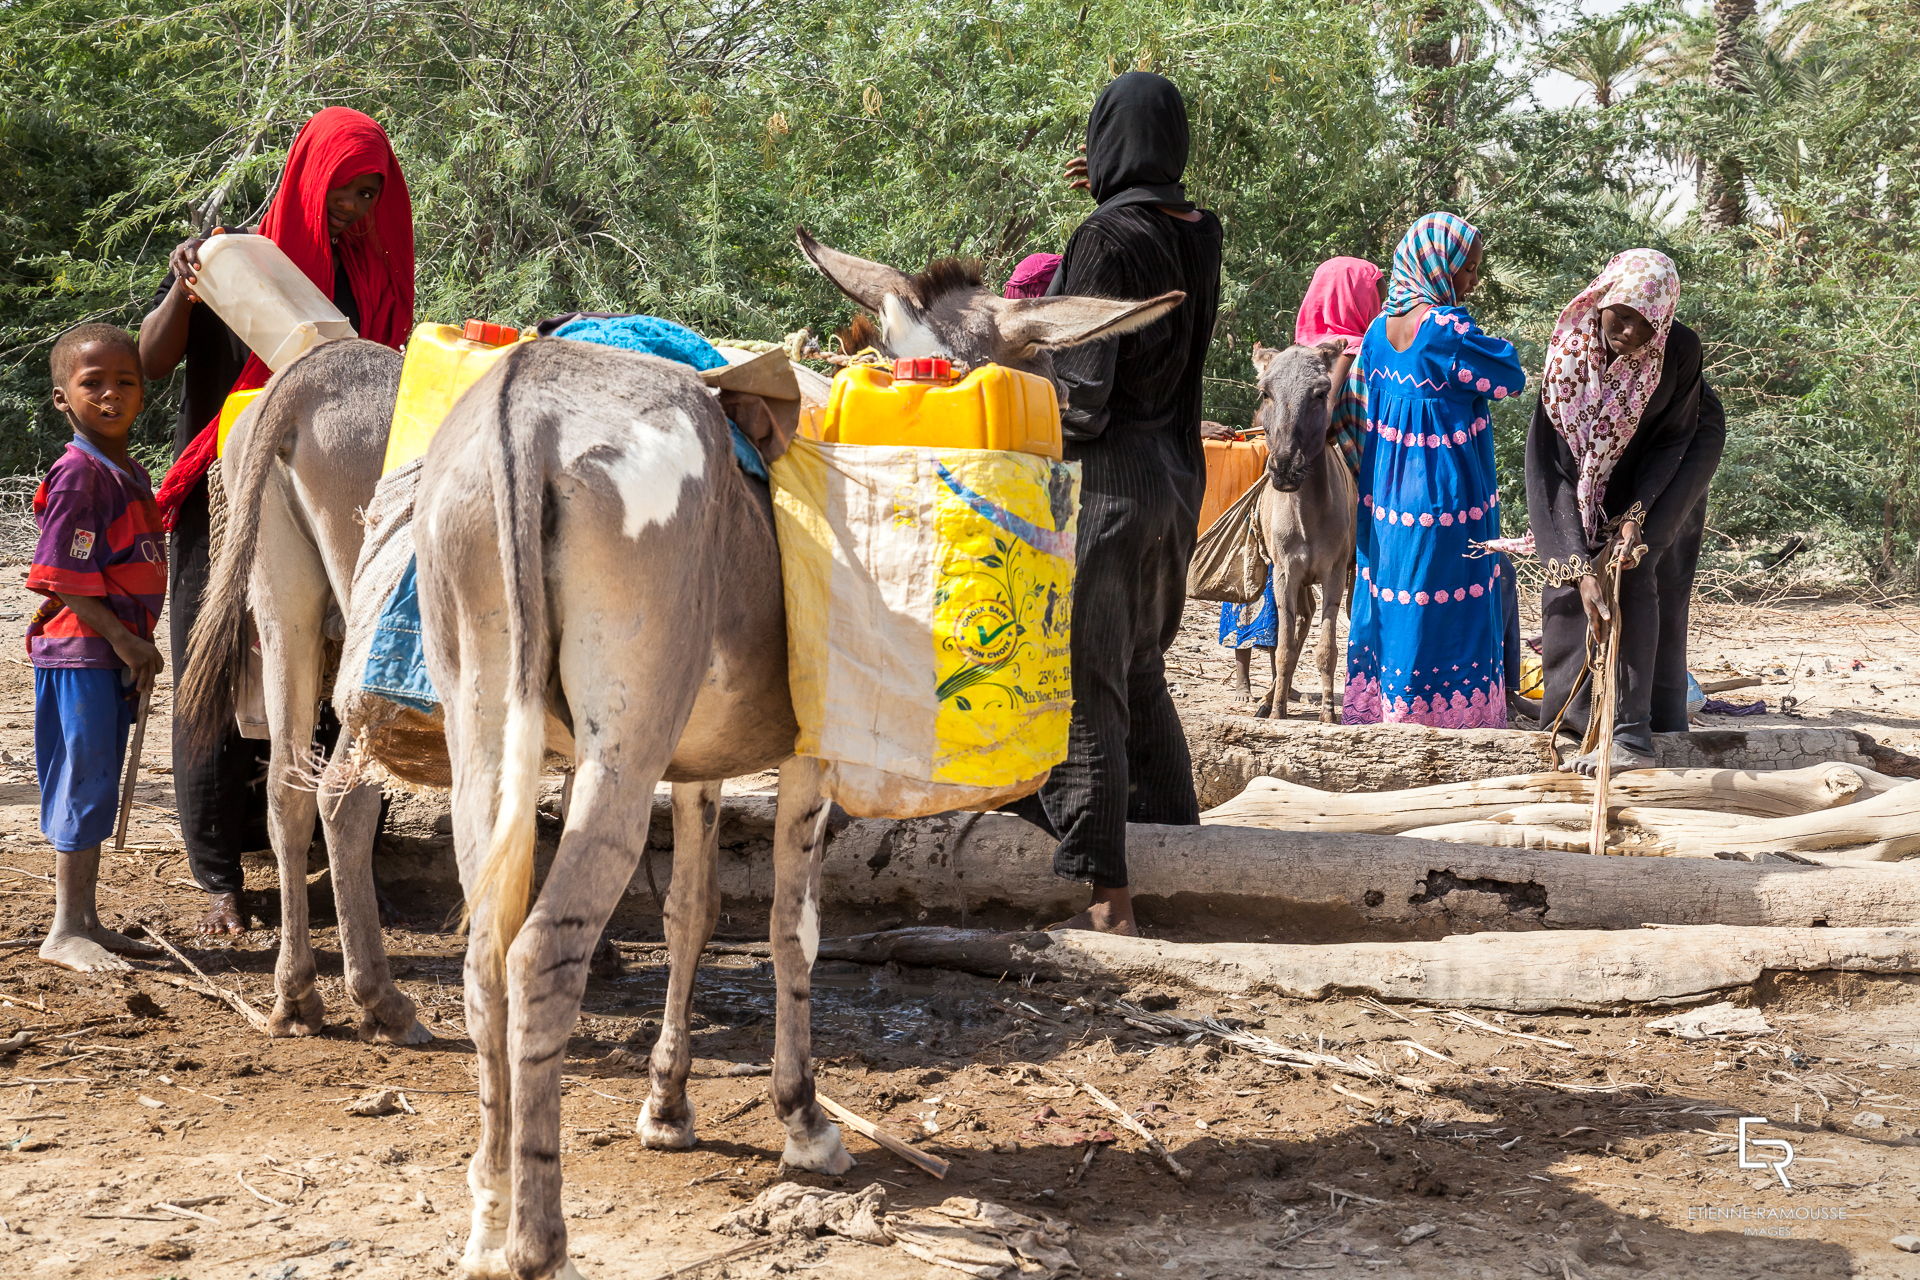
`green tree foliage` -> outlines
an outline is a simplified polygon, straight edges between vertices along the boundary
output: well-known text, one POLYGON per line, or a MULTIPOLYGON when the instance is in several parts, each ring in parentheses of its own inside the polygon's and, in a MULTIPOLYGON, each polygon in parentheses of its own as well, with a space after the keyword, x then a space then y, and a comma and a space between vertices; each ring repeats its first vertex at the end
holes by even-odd
MULTIPOLYGON (((1743 541, 1818 528, 1853 549, 1864 571, 1911 567, 1916 527, 1916 347, 1905 335, 1920 289, 1913 217, 1920 148, 1920 19, 1900 0, 1816 0, 1763 6, 1708 71, 1715 27, 1702 1, 1550 29, 1536 7, 1469 0, 968 0, 903 0, 866 8, 750 0, 580 0, 538 7, 498 0, 13 0, 0 20, 0 401, 9 422, 0 471, 34 470, 65 435, 46 409, 46 347, 63 327, 96 316, 137 324, 175 242, 196 227, 249 224, 266 204, 292 132, 316 108, 339 102, 373 113, 390 131, 414 192, 422 318, 524 321, 575 308, 663 313, 720 335, 771 338, 804 324, 830 333, 847 308, 791 248, 796 224, 854 251, 910 266, 948 252, 979 256, 996 277, 1027 251, 1059 247, 1089 205, 1059 178, 1096 92, 1115 72, 1139 66, 1168 73, 1190 97, 1196 147, 1188 185, 1228 226, 1224 307, 1209 382, 1209 416, 1243 422, 1251 413, 1250 342, 1285 338, 1303 283, 1321 257, 1348 252, 1384 261, 1408 220, 1443 201, 1487 229, 1489 279, 1476 311, 1537 358, 1556 311, 1616 250, 1646 243, 1674 254, 1685 275, 1682 315, 1702 330, 1735 430, 1713 524, 1743 541), (1699 229, 1675 157, 1717 156, 1738 170, 1749 217, 1738 229, 1699 229), (1604 101, 1544 112, 1529 97, 1533 69, 1556 61, 1604 87, 1604 101)), ((1512 403, 1498 422, 1509 495, 1519 497, 1518 443, 1528 403, 1512 403)), ((157 457, 172 407, 159 387, 143 437, 157 457)))

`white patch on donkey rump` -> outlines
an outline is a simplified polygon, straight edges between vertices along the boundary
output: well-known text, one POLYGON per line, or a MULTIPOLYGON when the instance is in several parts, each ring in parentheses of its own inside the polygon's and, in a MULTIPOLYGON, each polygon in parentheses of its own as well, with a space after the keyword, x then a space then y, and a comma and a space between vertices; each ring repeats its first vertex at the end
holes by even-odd
POLYGON ((633 540, 646 528, 667 523, 679 510, 687 481, 705 474, 706 458, 701 434, 685 409, 673 408, 666 413, 664 421, 631 420, 632 431, 617 443, 601 439, 573 442, 573 448, 560 458, 564 469, 573 470, 583 462, 594 462, 613 484, 623 505, 622 535, 633 540))

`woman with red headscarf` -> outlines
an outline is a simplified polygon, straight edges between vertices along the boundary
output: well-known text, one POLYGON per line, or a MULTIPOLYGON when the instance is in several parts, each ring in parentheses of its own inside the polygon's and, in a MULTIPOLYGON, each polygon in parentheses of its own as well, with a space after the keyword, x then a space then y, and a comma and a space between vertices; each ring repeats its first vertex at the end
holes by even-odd
MULTIPOLYGON (((398 349, 412 330, 414 297, 414 243, 408 190, 386 133, 374 119, 345 107, 329 107, 309 119, 293 141, 279 185, 257 232, 272 240, 340 309, 361 336, 398 349)), ((209 308, 199 305, 191 290, 203 237, 179 244, 139 335, 142 364, 148 379, 165 379, 185 359, 183 400, 175 431, 175 460, 157 496, 170 538, 170 645, 177 681, 210 567, 207 471, 215 455, 219 411, 230 393, 263 386, 271 373, 209 308)), ((177 728, 173 744, 176 801, 194 877, 213 899, 202 933, 243 933, 241 853, 269 845, 265 825, 266 743, 231 733, 213 747, 196 747, 177 728)))

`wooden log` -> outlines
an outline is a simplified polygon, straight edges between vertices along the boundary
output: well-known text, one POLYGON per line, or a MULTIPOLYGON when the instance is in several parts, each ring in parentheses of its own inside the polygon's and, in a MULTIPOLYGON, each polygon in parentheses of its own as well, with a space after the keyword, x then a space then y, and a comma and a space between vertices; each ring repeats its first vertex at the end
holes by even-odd
POLYGON ((1920 971, 1920 929, 1754 929, 1705 926, 1696 928, 1471 935, 1424 942, 1307 946, 1246 943, 1181 943, 1072 931, 1018 934, 920 927, 822 942, 821 958, 953 968, 989 976, 1015 975, 1124 986, 1176 983, 1198 991, 1235 995, 1274 994, 1305 1000, 1368 994, 1380 999, 1525 1012, 1609 1010, 1635 1006, 1685 1004, 1753 984, 1771 973, 1838 971, 1900 975, 1920 971))
MULTIPOLYGON (((1759 818, 1658 807, 1623 806, 1611 811, 1622 829, 1611 851, 1698 858, 1790 854, 1825 862, 1897 861, 1920 853, 1920 783, 1907 783, 1855 804, 1781 818, 1759 818)), ((1523 805, 1477 820, 1415 828, 1405 833, 1413 837, 1499 846, 1589 851, 1589 838, 1569 830, 1578 807, 1564 804, 1523 805)))
MULTIPOLYGON (((1326 725, 1304 720, 1264 720, 1242 715, 1182 714, 1201 804, 1204 809, 1228 802, 1258 777, 1271 776, 1333 791, 1379 791, 1427 786, 1444 781, 1508 776, 1557 767, 1548 734, 1539 731, 1438 729, 1411 725, 1326 725)), ((1721 768, 1751 770, 1795 769, 1831 762, 1852 763, 1896 773, 1870 736, 1856 731, 1802 725, 1717 729, 1654 735, 1656 762, 1663 769, 1721 768)))
MULTIPOLYGON (((1203 814, 1202 822, 1296 830, 1406 832, 1425 827, 1491 818, 1524 805, 1550 802, 1592 806, 1595 782, 1576 774, 1553 771, 1376 793, 1332 793, 1275 778, 1257 778, 1242 795, 1203 814)), ((1710 810, 1724 813, 1784 817, 1846 805, 1887 791, 1903 782, 1855 764, 1836 763, 1791 770, 1770 771, 1649 769, 1621 773, 1612 779, 1610 804, 1710 810)))
MULTIPOLYGON (((1920 877, 1901 867, 1761 865, 1705 859, 1598 859, 1570 853, 1476 847, 1370 834, 1268 831, 1215 825, 1195 828, 1131 826, 1128 830, 1129 871, 1136 900, 1154 922, 1237 933, 1268 932, 1300 942, 1546 928, 1634 928, 1645 922, 1681 924, 1879 926, 1920 921, 1920 877)), ((1057 919, 1085 907, 1085 889, 1052 875, 1053 841, 1035 827, 1007 814, 967 818, 853 822, 836 835, 823 861, 823 897, 830 901, 942 912, 954 919, 995 908, 1019 912, 1016 920, 1057 919)), ((765 860, 722 855, 722 892, 764 898, 772 883, 765 860)))

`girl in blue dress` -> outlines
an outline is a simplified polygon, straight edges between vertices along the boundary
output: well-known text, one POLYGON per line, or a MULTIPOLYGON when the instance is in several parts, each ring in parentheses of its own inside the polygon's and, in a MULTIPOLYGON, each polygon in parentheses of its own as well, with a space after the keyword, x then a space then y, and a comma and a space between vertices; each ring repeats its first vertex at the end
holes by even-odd
POLYGON ((1502 558, 1476 552, 1475 544, 1500 536, 1490 404, 1520 392, 1526 380, 1512 344, 1483 334, 1460 303, 1478 283, 1482 242, 1476 228, 1450 213, 1430 213, 1414 224, 1395 252, 1387 307, 1366 332, 1348 386, 1365 391, 1365 433, 1358 482, 1357 578, 1352 606, 1343 720, 1347 724, 1412 723, 1451 728, 1506 727, 1503 596, 1512 588, 1502 558))

